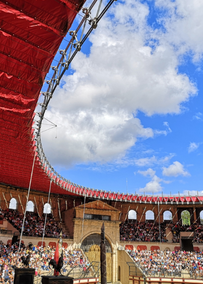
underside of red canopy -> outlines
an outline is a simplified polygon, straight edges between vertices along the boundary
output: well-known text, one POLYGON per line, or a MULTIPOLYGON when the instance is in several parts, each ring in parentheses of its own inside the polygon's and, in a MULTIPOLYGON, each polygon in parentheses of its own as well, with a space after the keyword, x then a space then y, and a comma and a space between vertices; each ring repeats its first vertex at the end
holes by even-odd
MULTIPOLYGON (((61 42, 71 26, 74 19, 84 2, 84 0, 14 0, 8 0, 4 1, 0 1, 0 130, 0 182, 11 185, 24 188, 28 188, 35 149, 35 145, 32 128, 33 124, 34 113, 44 79, 48 71, 61 42)), ((32 183, 31 188, 42 191, 48 191, 50 179, 41 167, 40 162, 36 159, 35 163, 32 183)), ((52 191, 58 193, 66 193, 68 192, 53 184, 52 191)))
POLYGON ((203 197, 161 197, 132 195, 101 191, 78 186, 70 183, 56 176, 42 165, 36 151, 36 146, 32 127, 33 125, 34 113, 41 89, 46 75, 49 70, 52 61, 58 49, 60 44, 70 27, 75 17, 85 1, 86 0, 5 0, 0 1, 0 130, 0 183, 10 185, 15 187, 28 188, 29 184, 34 155, 36 155, 32 180, 31 189, 46 192, 49 190, 50 180, 52 180, 52 193, 62 194, 80 195, 99 199, 143 203, 170 203, 191 204, 203 202, 203 197))

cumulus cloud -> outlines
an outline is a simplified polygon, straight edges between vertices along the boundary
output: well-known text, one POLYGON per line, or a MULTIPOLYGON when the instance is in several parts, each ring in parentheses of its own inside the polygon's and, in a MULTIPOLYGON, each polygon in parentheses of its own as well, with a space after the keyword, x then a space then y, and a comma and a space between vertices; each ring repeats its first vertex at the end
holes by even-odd
MULTIPOLYGON (((123 157, 139 138, 146 139, 153 137, 157 133, 166 135, 166 131, 160 131, 145 127, 136 115, 139 110, 149 116, 155 114, 179 114, 182 109, 182 104, 197 93, 196 87, 185 74, 179 74, 178 69, 179 61, 175 50, 164 38, 165 34, 158 35, 158 33, 148 26, 147 19, 150 10, 147 5, 134 0, 129 0, 125 2, 119 2, 112 6, 111 17, 104 17, 95 32, 90 38, 92 44, 89 56, 81 52, 77 55, 72 64, 73 74, 63 77, 63 86, 57 89, 50 103, 49 108, 46 113, 46 117, 58 125, 57 134, 57 139, 53 139, 53 132, 44 132, 42 138, 44 149, 49 160, 53 163, 68 166, 78 163, 100 162, 105 163, 119 157, 123 157), (157 36, 161 39, 154 50, 146 45, 147 41, 157 36)), ((150 165, 150 159, 134 161, 138 165, 150 165)), ((156 157, 152 157, 151 163, 156 162, 156 157)))
POLYGON ((192 142, 191 142, 189 146, 188 151, 190 153, 198 149, 199 145, 198 143, 192 142))
POLYGON ((154 176, 156 172, 150 168, 145 171, 140 171, 139 169, 138 173, 144 176, 148 176, 153 177, 154 176))
POLYGON ((59 157, 62 165, 68 164, 73 164, 76 162, 84 162, 82 163, 98 161, 103 163, 116 158, 121 154, 125 153, 126 149, 132 147, 136 141, 137 137, 141 136, 147 138, 153 136, 153 131, 148 128, 144 128, 141 124, 139 119, 134 119, 121 111, 120 113, 116 112, 110 114, 106 112, 100 113, 93 115, 92 114, 81 110, 76 113, 71 115, 67 114, 52 113, 48 112, 50 118, 55 116, 55 123, 58 124, 57 137, 60 137, 51 142, 50 144, 52 133, 47 132, 43 141, 48 144, 46 146, 47 151, 52 153, 52 158, 56 164, 59 157), (54 147, 56 151, 52 151, 54 147))
POLYGON ((155 2, 157 7, 165 10, 164 17, 161 18, 160 21, 164 26, 165 30, 165 34, 161 34, 167 42, 175 46, 179 54, 191 53, 195 62, 196 62, 202 58, 203 48, 203 36, 202 32, 203 26, 203 20, 202 16, 203 2, 198 0, 191 1, 187 0, 166 1, 164 0, 156 0, 155 2), (168 12, 168 17, 166 16, 168 12))
POLYGON ((161 179, 155 175, 154 175, 151 181, 147 183, 145 187, 144 188, 140 188, 139 191, 142 192, 158 193, 159 192, 162 190, 162 187, 160 183, 161 181, 161 179))
POLYGON ((165 176, 172 176, 176 177, 181 175, 184 176, 188 176, 190 175, 186 170, 185 171, 183 166, 180 162, 176 161, 174 163, 173 161, 173 165, 172 163, 168 168, 164 167, 163 168, 162 174, 165 176))

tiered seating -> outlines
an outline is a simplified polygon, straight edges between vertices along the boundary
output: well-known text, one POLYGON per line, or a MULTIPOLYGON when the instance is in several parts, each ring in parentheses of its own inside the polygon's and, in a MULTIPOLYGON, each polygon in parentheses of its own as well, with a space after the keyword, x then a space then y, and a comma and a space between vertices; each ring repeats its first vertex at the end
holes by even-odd
MULTIPOLYGON (((26 212, 26 217, 24 227, 23 235, 27 236, 31 236, 42 237, 43 235, 44 226, 45 218, 45 214, 41 217, 37 214, 33 212, 26 212)), ((9 221, 17 230, 21 231, 22 226, 23 222, 23 214, 16 210, 9 209, 2 211, 2 213, 5 219, 9 221)), ((52 215, 53 214, 48 214, 47 217, 46 225, 45 230, 45 237, 54 238, 58 238, 60 233, 61 229, 58 222, 55 221, 52 215)), ((62 237, 66 238, 68 237, 64 232, 62 237)))
MULTIPOLYGON (((131 241, 152 242, 160 242, 159 235, 159 224, 155 222, 139 222, 135 220, 126 220, 125 222, 121 223, 120 228, 120 241, 131 241)), ((166 229, 170 231, 173 237, 172 240, 173 243, 180 243, 180 232, 191 232, 191 236, 194 235, 193 240, 194 243, 203 243, 203 226, 195 223, 189 226, 183 225, 182 226, 181 221, 174 224, 172 223, 167 224, 167 223, 160 223, 161 242, 166 242, 168 241, 166 233, 166 229)))
MULTIPOLYGON (((123 241, 130 241, 155 242, 160 241, 159 238, 159 227, 158 223, 148 222, 140 222, 133 220, 128 220, 120 224, 120 240, 123 241)), ((161 232, 161 239, 162 243, 167 241, 165 231, 166 227, 166 223, 162 223, 160 232, 161 232)))
POLYGON ((142 251, 137 250, 133 251, 127 251, 132 258, 136 264, 146 275, 151 276, 157 277, 158 276, 190 278, 199 278, 203 279, 203 254, 199 252, 171 251, 173 252, 167 251, 147 251, 149 250, 142 251))
POLYGON ((195 223, 191 225, 187 226, 186 225, 182 225, 181 222, 177 222, 177 223, 172 225, 171 227, 171 231, 173 235, 173 241, 174 243, 178 243, 180 240, 180 232, 191 232, 191 236, 194 233, 193 243, 203 243, 203 225, 200 225, 195 223))
MULTIPOLYGON (((18 245, 11 246, 7 246, 1 242, 0 245, 0 261, 1 265, 0 278, 0 283, 13 283, 13 275, 15 267, 22 267, 21 256, 25 254, 26 256, 29 251, 25 247, 18 253, 18 245)), ((55 250, 49 247, 42 247, 34 246, 30 252, 31 254, 29 267, 35 269, 35 283, 41 283, 41 279, 40 279, 42 275, 53 275, 53 268, 49 266, 49 261, 54 258, 54 254, 55 250)), ((90 264, 86 258, 83 254, 81 250, 68 250, 63 247, 63 253, 64 265, 61 272, 64 276, 68 274, 74 277, 81 276, 85 271, 89 271, 90 264)), ((88 276, 92 276, 89 272, 88 276)))

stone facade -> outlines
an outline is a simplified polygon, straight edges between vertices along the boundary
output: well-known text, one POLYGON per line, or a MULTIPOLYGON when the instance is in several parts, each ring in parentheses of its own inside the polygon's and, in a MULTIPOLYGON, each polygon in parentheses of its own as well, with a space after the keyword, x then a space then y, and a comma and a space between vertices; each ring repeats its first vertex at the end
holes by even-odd
MULTIPOLYGON (((137 215, 137 220, 143 222, 145 221, 145 214, 148 210, 152 210, 154 212, 155 220, 159 221, 159 216, 160 214, 160 222, 163 222, 163 213, 168 209, 172 214, 173 218, 173 222, 177 222, 181 217, 181 212, 186 209, 190 212, 191 218, 191 222, 194 222, 196 219, 199 223, 200 217, 200 213, 203 208, 202 204, 193 205, 189 204, 159 204, 159 214, 158 212, 158 204, 132 203, 125 202, 107 201, 103 200, 103 204, 109 205, 116 210, 114 211, 120 213, 119 218, 116 214, 116 216, 121 222, 125 221, 128 217, 128 212, 132 210, 136 211, 137 215)), ((50 200, 50 204, 52 208, 52 212, 56 220, 60 219, 59 210, 63 219, 69 219, 69 223, 72 223, 71 227, 69 224, 70 230, 73 236, 73 219, 77 211, 77 215, 76 219, 80 219, 83 215, 83 210, 80 208, 84 208, 84 197, 76 197, 69 195, 63 195, 63 196, 51 193, 50 200), (70 213, 71 219, 67 217, 68 215, 64 213, 68 211, 70 213)), ((8 209, 11 198, 15 198, 17 202, 17 210, 24 213, 26 207, 27 193, 27 189, 15 188, 11 186, 4 185, 0 185, 0 205, 2 209, 8 209)), ((30 192, 29 201, 33 201, 35 210, 40 216, 43 214, 43 209, 44 205, 48 200, 48 193, 45 193, 31 190, 30 192)), ((94 200, 90 198, 86 198, 86 201, 85 210, 87 210, 89 202, 93 204, 94 200)), ((106 209, 105 211, 102 204, 100 209, 105 216, 106 209)), ((111 211, 111 221, 115 220, 115 217, 113 217, 113 211, 111 211)), ((100 202, 97 199, 96 202, 100 202)), ((100 210, 95 208, 94 208, 96 210, 100 210)), ((88 211, 85 212, 88 214, 88 211)))

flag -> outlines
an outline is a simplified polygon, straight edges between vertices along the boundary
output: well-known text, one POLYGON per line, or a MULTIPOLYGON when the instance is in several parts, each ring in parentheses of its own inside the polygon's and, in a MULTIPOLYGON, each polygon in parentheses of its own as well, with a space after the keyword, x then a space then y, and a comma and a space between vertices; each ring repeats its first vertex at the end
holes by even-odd
MULTIPOLYGON (((56 260, 56 265, 58 265, 59 257, 59 244, 57 243, 55 252, 54 257, 55 262, 56 260)), ((57 276, 59 275, 59 272, 55 270, 54 271, 54 275, 57 276)))

